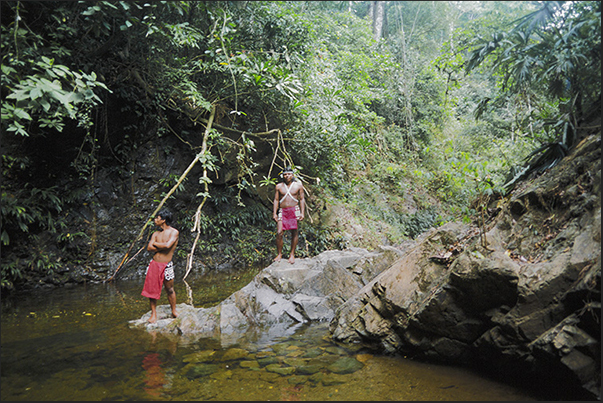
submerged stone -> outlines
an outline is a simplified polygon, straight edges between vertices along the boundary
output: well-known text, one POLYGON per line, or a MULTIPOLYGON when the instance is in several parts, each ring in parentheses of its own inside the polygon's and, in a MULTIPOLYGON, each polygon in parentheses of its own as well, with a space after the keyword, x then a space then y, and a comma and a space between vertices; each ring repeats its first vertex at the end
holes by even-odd
POLYGON ((320 378, 320 380, 324 386, 329 386, 341 384, 345 383, 346 381, 345 377, 335 374, 326 374, 320 378))
POLYGON ((347 374, 355 372, 363 368, 364 364, 352 357, 342 357, 326 368, 331 372, 339 374, 347 374))
POLYGON ((299 375, 295 375, 289 378, 288 379, 288 383, 293 385, 297 385, 304 384, 307 382, 308 378, 307 376, 299 375))
POLYGON ((196 363, 199 362, 210 362, 214 361, 216 351, 214 350, 206 350, 198 352, 192 354, 186 355, 183 359, 184 362, 196 363))
POLYGON ((330 347, 325 348, 325 352, 326 351, 329 353, 339 355, 345 355, 348 353, 343 349, 338 347, 332 346, 328 346, 330 347))
POLYGON ((333 363, 339 359, 340 357, 336 355, 330 354, 324 354, 310 360, 308 364, 317 364, 325 366, 333 363))
POLYGON ((276 344, 271 346, 275 353, 279 355, 283 355, 287 353, 287 351, 286 351, 289 346, 288 344, 276 344))
POLYGON ((255 356, 259 359, 260 358, 270 357, 275 355, 276 354, 272 351, 258 351, 255 356))
POLYGON ((314 358, 319 356, 323 353, 321 349, 317 348, 313 348, 309 350, 304 352, 305 353, 300 356, 303 358, 314 358))
POLYGON ((190 364, 184 368, 191 367, 186 370, 185 374, 188 379, 194 379, 205 376, 208 376, 218 371, 219 367, 215 364, 207 364, 201 363, 203 364, 190 364))
POLYGON ((289 357, 299 357, 303 355, 304 353, 304 351, 300 349, 296 350, 294 350, 290 352, 288 352, 286 356, 289 357))
POLYGON ((282 367, 281 365, 277 364, 271 364, 266 366, 266 371, 276 373, 280 375, 291 375, 296 372, 294 367, 282 367))
POLYGON ((283 362, 286 364, 290 366, 297 367, 304 365, 307 363, 307 360, 300 358, 292 358, 288 357, 283 360, 283 362))
POLYGON ((316 364, 311 364, 307 365, 303 365, 296 367, 296 372, 306 375, 311 375, 319 372, 323 367, 322 365, 316 364))
POLYGON ((270 357, 261 358, 257 360, 258 364, 263 367, 267 366, 268 365, 275 364, 279 362, 278 358, 274 356, 268 356, 270 357))
POLYGON ((231 348, 227 350, 226 350, 221 359, 221 361, 224 361, 239 360, 248 356, 249 356, 249 352, 246 350, 238 348, 231 348))
POLYGON ((257 373, 258 378, 262 381, 270 382, 271 383, 276 381, 281 378, 280 374, 275 373, 271 372, 262 371, 258 372, 257 373))
POLYGON ((324 379, 325 374, 321 372, 316 372, 318 373, 313 374, 308 377, 308 381, 312 382, 313 384, 317 384, 322 381, 323 377, 324 379))
POLYGON ((357 360, 363 363, 364 363, 373 358, 373 355, 371 354, 357 354, 356 357, 357 360))
POLYGON ((259 368, 260 366, 260 365, 257 361, 253 360, 249 360, 247 361, 242 361, 238 364, 243 368, 259 368))
POLYGON ((233 374, 234 373, 230 370, 225 370, 227 371, 222 371, 216 372, 210 375, 210 378, 221 381, 232 378, 233 374))

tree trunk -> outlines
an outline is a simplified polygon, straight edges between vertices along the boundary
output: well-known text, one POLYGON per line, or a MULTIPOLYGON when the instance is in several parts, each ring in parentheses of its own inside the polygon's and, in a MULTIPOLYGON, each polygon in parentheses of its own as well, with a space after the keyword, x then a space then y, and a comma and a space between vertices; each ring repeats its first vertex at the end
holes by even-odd
POLYGON ((372 1, 370 7, 370 14, 372 19, 373 35, 374 39, 377 40, 381 39, 383 36, 383 30, 385 22, 385 1, 372 1))

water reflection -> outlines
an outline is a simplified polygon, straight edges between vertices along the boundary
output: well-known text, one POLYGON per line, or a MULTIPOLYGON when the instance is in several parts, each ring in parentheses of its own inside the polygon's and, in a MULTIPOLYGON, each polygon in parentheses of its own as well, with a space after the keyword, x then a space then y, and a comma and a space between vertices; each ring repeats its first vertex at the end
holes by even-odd
MULTIPOLYGON (((203 339, 190 343, 182 343, 178 336, 151 333, 129 328, 128 321, 139 318, 148 311, 148 300, 140 295, 143 280, 78 286, 19 296, 11 301, 3 301, 1 324, 1 400, 219 400, 231 401, 250 400, 367 400, 534 400, 531 396, 510 386, 486 379, 463 369, 425 364, 400 357, 378 355, 349 346, 339 346, 329 340, 327 323, 293 326, 286 332, 258 332, 234 345, 223 347, 218 340, 203 339)), ((193 299, 196 307, 214 305, 248 283, 257 271, 235 275, 188 277, 189 285, 179 281, 175 288, 181 304, 188 297, 193 299)), ((164 294, 158 304, 168 304, 164 294)))

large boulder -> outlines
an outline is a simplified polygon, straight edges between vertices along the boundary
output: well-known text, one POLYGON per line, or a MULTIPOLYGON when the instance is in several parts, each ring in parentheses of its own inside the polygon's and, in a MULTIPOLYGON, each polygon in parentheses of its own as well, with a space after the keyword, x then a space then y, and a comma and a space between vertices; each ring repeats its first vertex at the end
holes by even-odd
POLYGON ((574 153, 547 174, 526 183, 499 206, 500 210, 481 235, 457 224, 449 224, 422 235, 413 249, 361 289, 358 294, 341 305, 331 324, 332 338, 344 342, 364 343, 388 352, 400 352, 422 358, 454 363, 478 364, 509 376, 528 378, 585 394, 587 398, 600 397, 600 335, 601 242, 600 179, 600 137, 592 137, 583 141, 574 153))

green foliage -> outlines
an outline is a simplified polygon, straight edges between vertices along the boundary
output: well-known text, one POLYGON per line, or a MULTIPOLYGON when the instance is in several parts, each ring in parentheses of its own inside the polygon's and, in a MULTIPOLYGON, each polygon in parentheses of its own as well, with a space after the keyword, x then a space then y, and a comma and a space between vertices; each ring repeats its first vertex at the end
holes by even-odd
POLYGON ((412 240, 430 228, 435 227, 441 224, 441 220, 438 214, 434 208, 428 208, 430 209, 421 210, 411 214, 405 214, 401 216, 401 222, 405 232, 412 240))
POLYGON ((315 226, 304 224, 303 231, 300 232, 300 241, 298 249, 299 253, 296 255, 303 257, 309 257, 314 256, 328 250, 338 249, 342 250, 347 248, 349 246, 346 239, 339 234, 335 229, 327 227, 315 226))
POLYGON ((24 235, 30 232, 30 227, 33 225, 55 233, 60 229, 61 224, 53 219, 53 213, 61 212, 63 207, 63 203, 60 198, 56 187, 45 189, 32 188, 26 186, 25 188, 11 191, 2 191, 2 205, 1 209, 3 226, 2 231, 2 245, 9 246, 11 237, 22 240, 24 239, 24 235))
MULTIPOLYGON (((478 37, 472 46, 465 68, 468 73, 487 60, 492 64, 492 71, 497 77, 502 94, 493 100, 493 107, 507 101, 509 94, 518 97, 532 110, 545 109, 551 102, 558 102, 559 109, 557 115, 547 122, 538 122, 555 129, 558 139, 538 150, 546 152, 530 163, 529 170, 546 168, 556 164, 561 154, 557 151, 574 146, 577 139, 577 123, 583 116, 588 107, 601 98, 601 65, 600 50, 601 42, 601 2, 561 2, 551 1, 542 3, 541 8, 517 20, 512 29, 493 33, 489 38, 478 37)), ((491 98, 484 98, 476 110, 477 117, 484 113, 491 98)), ((531 118, 539 119, 537 113, 531 118)))
POLYGON ((24 136, 50 129, 62 132, 66 119, 75 119, 83 126, 88 125, 90 108, 102 102, 94 90, 100 89, 108 91, 106 85, 100 81, 94 72, 75 71, 64 65, 55 62, 55 54, 70 54, 65 48, 56 45, 48 49, 42 37, 19 25, 20 18, 17 10, 17 17, 11 27, 2 25, 2 90, 3 94, 2 109, 2 131, 24 136))
POLYGON ((53 275, 59 266, 60 259, 54 253, 43 249, 39 234, 51 234, 54 245, 60 250, 64 252, 65 248, 77 238, 86 238, 86 234, 82 232, 69 232, 63 219, 56 216, 65 208, 65 203, 56 187, 45 189, 40 189, 27 186, 21 189, 6 189, 3 185, 1 210, 2 227, 1 238, 3 249, 2 280, 2 288, 12 288, 14 283, 34 273, 44 276, 53 275))
POLYGON ((384 121, 372 108, 373 103, 380 102, 387 96, 384 83, 391 81, 397 66, 389 55, 381 51, 371 37, 370 28, 366 22, 346 12, 309 13, 309 17, 314 25, 316 31, 312 51, 306 58, 302 78, 306 90, 294 110, 298 115, 292 124, 291 133, 294 137, 294 154, 304 166, 311 167, 310 176, 319 176, 332 186, 337 187, 344 179, 343 174, 346 169, 363 169, 375 150, 376 135, 384 121))
MULTIPOLYGON (((163 191, 159 200, 153 200, 158 203, 178 182, 180 180, 180 176, 175 174, 169 174, 168 176, 163 178, 159 179, 159 184, 163 186, 167 191, 163 191)), ((178 186, 170 197, 174 199, 177 194, 184 192, 186 187, 185 184, 188 178, 184 178, 182 182, 178 186)))

